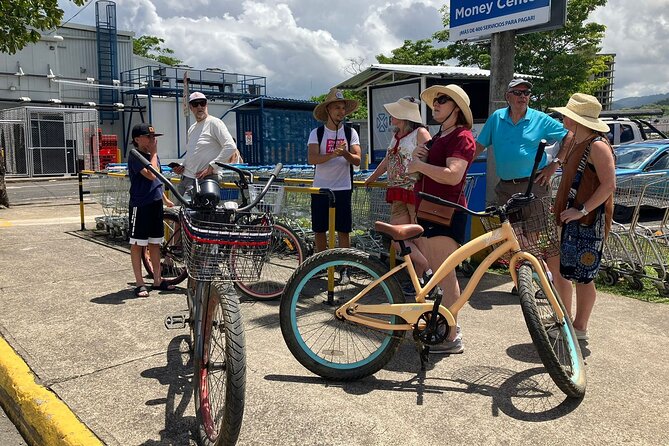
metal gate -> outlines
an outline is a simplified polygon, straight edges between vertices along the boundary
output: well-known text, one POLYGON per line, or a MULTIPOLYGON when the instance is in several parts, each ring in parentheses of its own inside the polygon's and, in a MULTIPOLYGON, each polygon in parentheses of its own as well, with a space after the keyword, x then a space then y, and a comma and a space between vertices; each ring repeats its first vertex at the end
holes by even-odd
POLYGON ((5 149, 8 176, 38 176, 76 174, 82 161, 82 168, 93 170, 99 166, 99 146, 97 133, 98 125, 98 111, 89 109, 78 109, 35 107, 21 107, 0 111, 0 143, 5 149))

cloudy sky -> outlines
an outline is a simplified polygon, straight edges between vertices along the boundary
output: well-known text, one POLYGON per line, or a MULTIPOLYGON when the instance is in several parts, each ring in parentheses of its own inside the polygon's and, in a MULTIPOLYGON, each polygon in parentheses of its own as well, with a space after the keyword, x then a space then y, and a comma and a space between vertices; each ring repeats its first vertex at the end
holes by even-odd
MULTIPOLYGON (((217 67, 232 72, 267 76, 267 95, 281 97, 306 98, 325 93, 329 87, 351 76, 347 71, 352 59, 368 65, 376 62, 375 56, 380 53, 388 55, 406 39, 414 40, 428 37, 442 26, 439 8, 450 2, 442 0, 334 0, 116 0, 119 29, 135 31, 136 36, 147 34, 163 38, 167 47, 172 48, 176 56, 195 68, 217 67)), ((591 18, 609 27, 602 48, 604 52, 616 53, 615 99, 669 92, 669 54, 666 50, 666 43, 669 39, 669 11, 666 0, 609 0, 606 6, 597 10, 591 18)), ((95 7, 94 3, 79 13, 71 22, 95 25, 95 7)), ((81 10, 66 0, 59 0, 67 21, 81 10)))

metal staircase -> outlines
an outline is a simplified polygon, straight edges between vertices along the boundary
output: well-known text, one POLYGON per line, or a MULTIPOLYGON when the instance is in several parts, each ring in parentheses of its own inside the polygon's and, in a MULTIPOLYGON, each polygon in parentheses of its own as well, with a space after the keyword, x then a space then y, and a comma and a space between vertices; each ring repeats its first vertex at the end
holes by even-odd
MULTIPOLYGON (((116 6, 113 1, 103 0, 96 1, 96 19, 97 39, 98 61, 98 79, 100 85, 110 86, 99 88, 99 104, 104 105, 110 105, 119 102, 119 94, 117 89, 113 88, 115 83, 119 79, 118 64, 117 34, 116 15, 116 6)), ((99 111, 100 121, 113 121, 119 119, 119 112, 103 109, 99 111)))

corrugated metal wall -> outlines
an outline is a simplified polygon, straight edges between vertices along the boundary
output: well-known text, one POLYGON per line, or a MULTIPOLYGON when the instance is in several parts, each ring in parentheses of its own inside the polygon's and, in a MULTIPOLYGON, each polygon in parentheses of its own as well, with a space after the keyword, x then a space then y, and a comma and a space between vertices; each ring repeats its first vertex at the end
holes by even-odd
POLYGON ((307 142, 310 131, 319 125, 310 111, 274 109, 256 109, 254 110, 237 110, 237 136, 238 144, 246 162, 255 165, 275 164, 279 162, 286 164, 307 164, 307 142), (251 132, 252 144, 248 145, 246 132, 251 132))

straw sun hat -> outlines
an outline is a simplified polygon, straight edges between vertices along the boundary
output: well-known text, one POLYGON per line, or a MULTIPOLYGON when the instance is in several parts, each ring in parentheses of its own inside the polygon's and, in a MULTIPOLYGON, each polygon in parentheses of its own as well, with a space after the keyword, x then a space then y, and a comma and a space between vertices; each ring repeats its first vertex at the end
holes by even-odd
POLYGON ((566 107, 553 107, 549 109, 559 113, 590 129, 600 132, 608 132, 609 128, 607 124, 600 119, 599 116, 602 106, 594 96, 581 93, 575 93, 570 98, 566 107))
POLYGON ((344 98, 343 93, 334 87, 331 88, 324 101, 315 107, 313 111, 313 115, 318 121, 327 122, 328 120, 327 106, 334 102, 345 102, 345 114, 348 115, 358 109, 358 101, 356 100, 344 98))
POLYGON ((470 101, 469 97, 465 91, 460 86, 453 84, 447 85, 435 85, 428 88, 421 93, 421 99, 432 109, 435 98, 442 95, 446 95, 455 101, 456 104, 463 114, 467 123, 467 128, 471 129, 473 124, 473 116, 469 105, 470 101))
POLYGON ((392 103, 384 104, 384 107, 392 117, 401 120, 405 120, 417 123, 422 125, 422 119, 420 114, 418 102, 412 97, 404 97, 406 98, 401 98, 397 101, 392 103))

